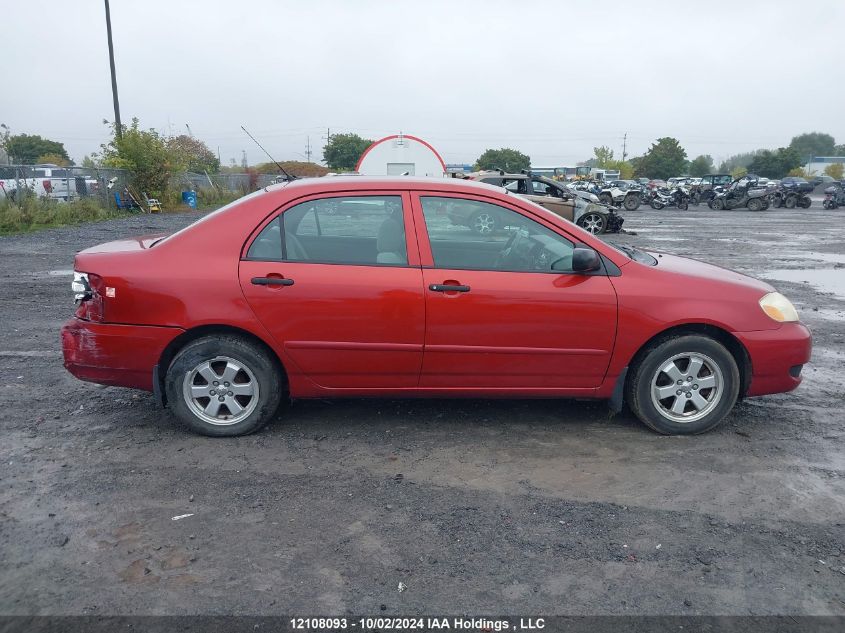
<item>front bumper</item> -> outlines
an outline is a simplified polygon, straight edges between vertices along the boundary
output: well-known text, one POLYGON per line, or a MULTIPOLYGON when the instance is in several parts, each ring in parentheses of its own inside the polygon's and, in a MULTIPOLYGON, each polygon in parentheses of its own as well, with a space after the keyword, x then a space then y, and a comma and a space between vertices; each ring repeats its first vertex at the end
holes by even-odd
POLYGON ((157 365, 166 346, 184 330, 179 328, 95 323, 72 317, 62 326, 61 337, 65 368, 76 377, 82 380, 108 385, 134 388, 153 391, 153 368, 157 365))
POLYGON ((746 396, 755 396, 792 391, 802 383, 800 368, 810 360, 812 348, 812 337, 808 329, 802 323, 785 323, 780 328, 773 330, 746 332, 734 332, 735 336, 742 342, 749 354, 752 368, 751 380, 746 396))

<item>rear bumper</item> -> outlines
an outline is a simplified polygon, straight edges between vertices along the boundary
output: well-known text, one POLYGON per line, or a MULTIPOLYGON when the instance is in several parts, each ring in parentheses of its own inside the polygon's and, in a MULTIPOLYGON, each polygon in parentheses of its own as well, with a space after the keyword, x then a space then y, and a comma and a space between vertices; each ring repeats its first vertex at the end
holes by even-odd
POLYGON ((751 380, 746 396, 754 396, 791 391, 798 387, 802 382, 800 368, 810 360, 812 348, 812 338, 808 329, 802 323, 787 323, 775 330, 744 332, 734 332, 735 336, 742 342, 749 354, 752 368, 751 380))
POLYGON ((173 339, 184 331, 180 328, 93 323, 72 317, 62 326, 61 337, 65 368, 76 377, 82 380, 108 385, 134 388, 153 391, 153 371, 166 347, 173 339))

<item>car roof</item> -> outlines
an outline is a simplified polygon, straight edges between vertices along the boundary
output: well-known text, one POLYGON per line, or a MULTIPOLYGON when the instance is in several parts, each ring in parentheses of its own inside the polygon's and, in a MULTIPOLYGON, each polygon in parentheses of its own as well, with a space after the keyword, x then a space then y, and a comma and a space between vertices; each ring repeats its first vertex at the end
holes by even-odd
POLYGON ((306 178, 300 178, 293 181, 266 186, 264 191, 271 192, 277 192, 284 191, 293 195, 306 195, 311 192, 350 191, 379 189, 396 190, 411 190, 470 191, 475 189, 487 192, 494 191, 501 194, 501 188, 496 186, 472 180, 457 178, 434 177, 390 176, 360 176, 353 178, 326 177, 306 178))

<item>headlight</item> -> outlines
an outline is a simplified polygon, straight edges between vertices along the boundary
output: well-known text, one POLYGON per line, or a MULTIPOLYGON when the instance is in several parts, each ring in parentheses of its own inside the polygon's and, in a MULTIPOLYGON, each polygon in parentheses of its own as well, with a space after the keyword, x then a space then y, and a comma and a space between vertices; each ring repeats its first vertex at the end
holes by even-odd
POLYGON ((784 296, 778 292, 772 292, 764 296, 759 300, 759 304, 762 309, 769 317, 778 322, 795 322, 799 321, 799 316, 793 304, 784 296))

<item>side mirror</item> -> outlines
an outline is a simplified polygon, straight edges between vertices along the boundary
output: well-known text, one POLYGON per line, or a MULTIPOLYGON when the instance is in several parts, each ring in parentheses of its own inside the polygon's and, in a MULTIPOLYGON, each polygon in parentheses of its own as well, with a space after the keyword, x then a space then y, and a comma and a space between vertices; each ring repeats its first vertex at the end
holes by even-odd
POLYGON ((584 246, 576 246, 572 254, 572 272, 591 272, 601 269, 601 260, 598 253, 591 248, 584 246))

